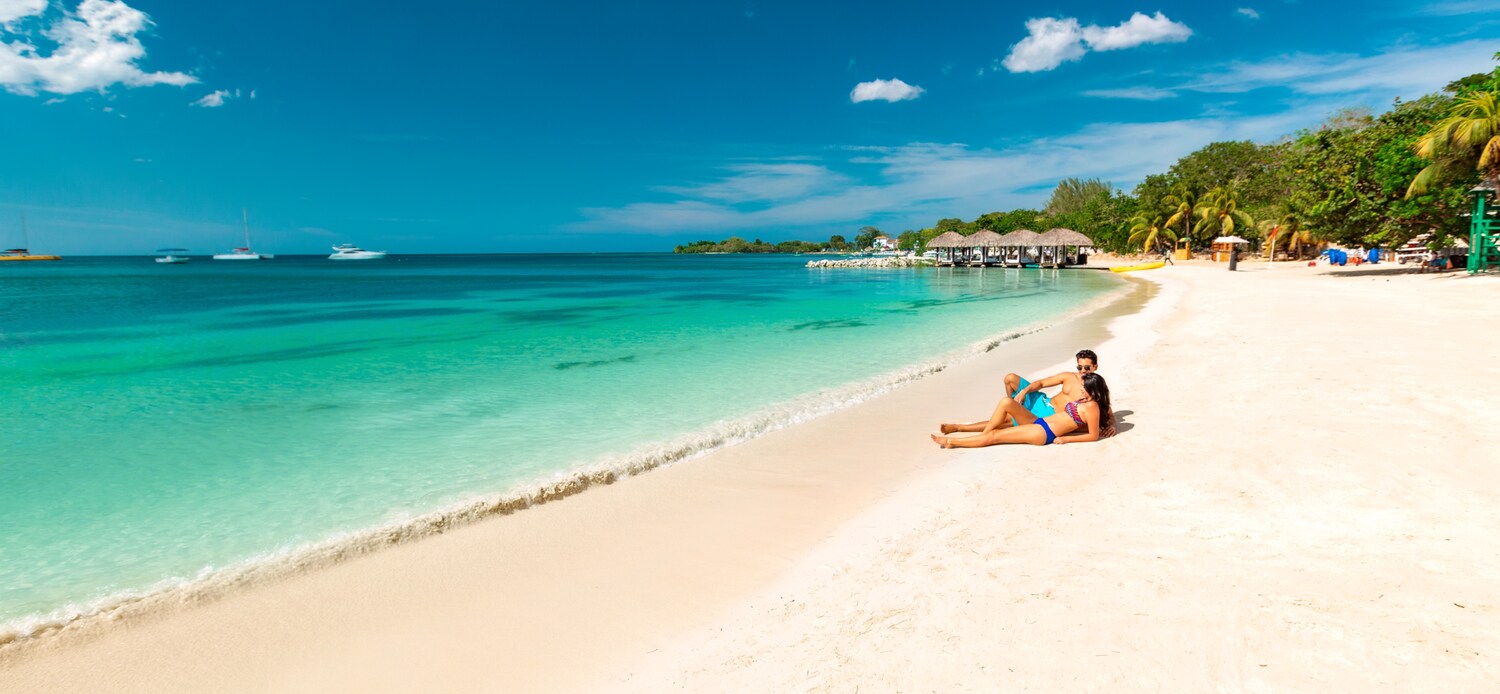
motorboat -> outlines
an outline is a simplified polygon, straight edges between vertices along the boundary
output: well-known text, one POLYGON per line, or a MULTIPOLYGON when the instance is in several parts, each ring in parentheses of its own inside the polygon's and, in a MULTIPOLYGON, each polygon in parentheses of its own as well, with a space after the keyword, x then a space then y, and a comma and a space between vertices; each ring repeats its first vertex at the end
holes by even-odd
POLYGON ((362 249, 352 244, 341 244, 332 247, 333 253, 327 258, 331 260, 367 260, 382 259, 386 257, 387 251, 371 251, 362 249))
POLYGON ((188 249, 180 248, 165 248, 163 249, 158 249, 157 253, 165 253, 166 255, 156 258, 154 262, 168 264, 180 264, 189 262, 190 258, 185 255, 176 255, 179 253, 186 253, 188 249))
POLYGON ((212 260, 257 260, 274 258, 272 254, 262 254, 251 250, 248 222, 248 211, 242 209, 244 225, 245 246, 236 248, 227 253, 219 253, 212 256, 212 260))

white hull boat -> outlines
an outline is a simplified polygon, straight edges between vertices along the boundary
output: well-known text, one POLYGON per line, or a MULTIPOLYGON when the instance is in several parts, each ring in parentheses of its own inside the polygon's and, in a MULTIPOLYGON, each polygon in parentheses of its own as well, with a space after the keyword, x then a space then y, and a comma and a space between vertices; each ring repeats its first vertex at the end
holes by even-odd
POLYGON ((233 249, 231 252, 212 255, 212 260, 257 260, 274 258, 273 254, 263 254, 252 251, 250 247, 250 237, 248 225, 248 214, 246 210, 242 210, 244 224, 245 246, 233 249))
POLYGON ((359 248, 351 244, 343 244, 332 247, 333 253, 327 258, 331 260, 367 260, 382 259, 386 257, 387 251, 370 251, 359 248))

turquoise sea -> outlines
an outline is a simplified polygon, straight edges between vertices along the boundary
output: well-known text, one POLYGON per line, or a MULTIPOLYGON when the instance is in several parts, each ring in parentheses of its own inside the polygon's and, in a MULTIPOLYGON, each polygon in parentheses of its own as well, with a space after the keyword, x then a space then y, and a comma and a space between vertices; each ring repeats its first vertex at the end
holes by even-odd
POLYGON ((318 255, 232 264, 199 257, 185 265, 160 265, 147 258, 90 258, 0 266, 0 624, 19 632, 137 594, 205 580, 223 570, 279 560, 312 543, 326 543, 471 500, 502 495, 585 467, 671 460, 857 400, 917 369, 973 351, 974 344, 1048 321, 1122 287, 1108 272, 986 269, 807 269, 808 256, 676 256, 668 254, 394 256, 384 261, 333 263, 318 255))

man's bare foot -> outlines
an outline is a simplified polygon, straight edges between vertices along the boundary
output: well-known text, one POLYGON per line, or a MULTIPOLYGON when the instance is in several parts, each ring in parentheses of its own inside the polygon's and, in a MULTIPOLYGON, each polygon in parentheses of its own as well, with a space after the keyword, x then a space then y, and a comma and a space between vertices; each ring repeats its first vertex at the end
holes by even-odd
POLYGON ((947 449, 952 447, 951 439, 945 436, 931 435, 932 440, 943 448, 947 449))
POLYGON ((940 424, 940 430, 942 434, 950 434, 960 430, 961 425, 957 424, 945 424, 940 424))

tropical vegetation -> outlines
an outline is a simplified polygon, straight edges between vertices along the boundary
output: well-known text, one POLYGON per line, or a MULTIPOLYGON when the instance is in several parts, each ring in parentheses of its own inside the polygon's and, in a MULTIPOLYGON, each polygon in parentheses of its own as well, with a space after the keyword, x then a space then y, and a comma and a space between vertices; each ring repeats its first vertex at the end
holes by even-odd
MULTIPOLYGON (((1181 158, 1162 173, 1148 175, 1128 193, 1103 180, 1068 178, 1058 183, 1044 208, 988 212, 974 219, 944 218, 925 228, 905 231, 898 235, 899 248, 920 250, 933 238, 950 230, 966 236, 985 228, 1002 234, 1022 228, 1042 231, 1061 226, 1083 232, 1105 251, 1158 253, 1180 242, 1201 249, 1219 235, 1239 235, 1265 251, 1278 250, 1297 257, 1331 242, 1346 246, 1393 247, 1421 237, 1434 247, 1451 245, 1453 238, 1467 234, 1469 191, 1483 181, 1500 189, 1500 68, 1455 80, 1439 92, 1409 101, 1398 100, 1379 116, 1358 108, 1338 111, 1320 125, 1265 144, 1248 141, 1213 142, 1181 158)), ((772 252, 865 249, 880 231, 867 226, 855 233, 852 244, 837 234, 825 243, 791 242, 772 244, 733 238, 718 243, 702 241, 677 247, 679 252, 772 252)))

